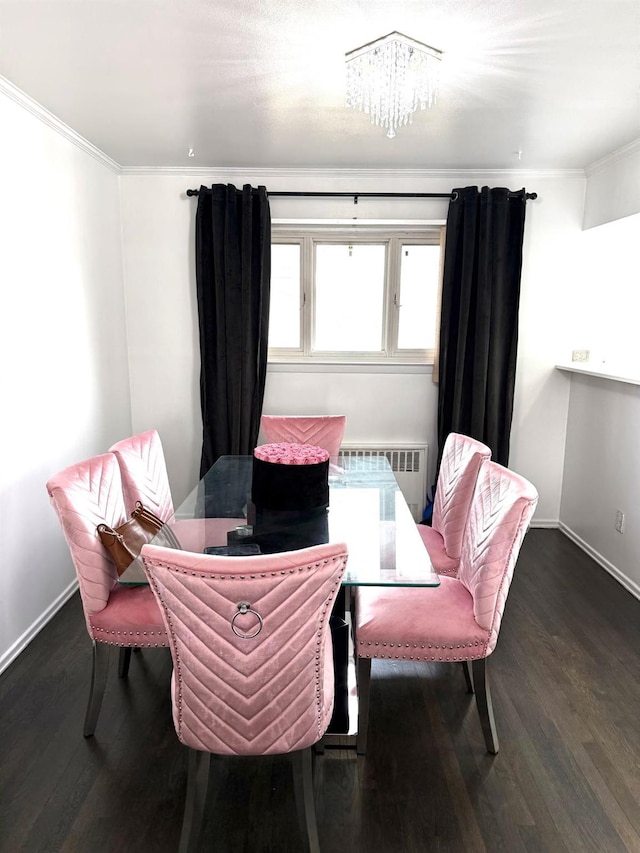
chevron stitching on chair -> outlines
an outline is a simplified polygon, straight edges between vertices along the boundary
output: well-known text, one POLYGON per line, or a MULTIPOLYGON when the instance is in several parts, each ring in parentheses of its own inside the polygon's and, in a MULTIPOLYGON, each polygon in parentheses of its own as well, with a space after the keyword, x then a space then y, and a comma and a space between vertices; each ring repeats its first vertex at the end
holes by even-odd
POLYGON ((121 470, 122 484, 127 512, 131 512, 135 506, 136 501, 140 501, 165 522, 173 517, 173 504, 164 455, 160 438, 156 430, 149 430, 116 443, 109 449, 116 455, 121 470))
POLYGON ((315 743, 325 730, 334 694, 325 697, 322 673, 332 651, 327 622, 347 558, 343 555, 287 571, 240 576, 200 574, 144 557, 154 591, 158 597, 170 635, 174 667, 174 719, 179 739, 191 747, 224 754, 259 754, 290 751, 315 743), (264 619, 262 631, 251 641, 238 638, 231 630, 231 621, 241 600, 247 600, 264 619), (309 673, 315 671, 317 678, 310 680, 309 673))
POLYGON ((98 612, 106 606, 111 591, 117 583, 116 568, 102 547, 97 547, 98 537, 96 530, 98 524, 105 523, 115 527, 125 521, 125 515, 119 474, 115 458, 110 455, 102 455, 67 469, 49 480, 47 487, 52 504, 57 513, 77 571, 81 594, 86 614, 98 612), (79 511, 81 505, 84 511, 79 511))
POLYGON ((320 447, 328 451, 331 457, 337 457, 345 431, 346 416, 263 416, 261 420, 261 426, 266 443, 276 443, 285 442, 297 444, 308 444, 320 447))
POLYGON ((474 616, 479 625, 490 632, 487 655, 491 652, 496 644, 503 612, 516 561, 523 539, 537 503, 537 492, 530 483, 513 472, 492 462, 487 462, 481 469, 469 513, 469 517, 458 577, 474 598, 474 616))
POLYGON ((447 555, 453 559, 460 559, 463 536, 473 493, 480 466, 490 455, 490 450, 484 445, 466 436, 455 433, 450 433, 445 443, 437 482, 432 525, 434 529, 442 535, 447 555))

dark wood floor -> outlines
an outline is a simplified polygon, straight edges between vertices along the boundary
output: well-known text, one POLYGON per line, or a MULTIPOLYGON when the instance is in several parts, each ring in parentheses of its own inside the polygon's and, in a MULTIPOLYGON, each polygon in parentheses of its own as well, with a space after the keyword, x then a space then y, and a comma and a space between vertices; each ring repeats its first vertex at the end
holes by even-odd
MULTIPOLYGON (((495 759, 486 754, 476 712, 459 667, 374 661, 368 757, 328 751, 318 758, 318 816, 322 853, 399 853, 507 851, 594 852, 640 851, 640 604, 559 531, 531 530, 526 538, 510 593, 498 645, 490 663, 501 751, 495 759)), ((90 649, 79 601, 76 595, 0 678, 0 850, 5 851, 61 851, 166 853, 177 849, 185 790, 186 762, 172 725, 168 692, 171 663, 166 649, 134 654, 128 681, 116 678, 115 656, 96 736, 86 741, 81 735, 90 666, 90 649)), ((212 779, 201 850, 289 853, 300 850, 288 761, 279 759, 221 760, 212 779)))

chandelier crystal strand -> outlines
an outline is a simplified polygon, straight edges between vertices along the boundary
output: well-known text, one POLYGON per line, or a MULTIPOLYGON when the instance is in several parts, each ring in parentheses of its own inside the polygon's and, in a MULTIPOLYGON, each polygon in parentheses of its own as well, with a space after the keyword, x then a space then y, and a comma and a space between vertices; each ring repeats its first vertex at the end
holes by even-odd
POLYGON ((435 49, 395 32, 346 54, 347 83, 346 90, 346 106, 370 114, 372 124, 387 128, 387 137, 394 138, 397 128, 412 122, 415 110, 433 106, 437 95, 439 64, 443 53, 435 49))

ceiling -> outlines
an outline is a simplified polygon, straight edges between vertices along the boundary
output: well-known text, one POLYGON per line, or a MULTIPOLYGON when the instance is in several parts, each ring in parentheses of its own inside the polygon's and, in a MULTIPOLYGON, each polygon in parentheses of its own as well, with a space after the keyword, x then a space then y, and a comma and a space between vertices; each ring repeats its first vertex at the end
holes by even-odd
POLYGON ((640 137, 640 0, 0 0, 0 74, 124 167, 174 167, 434 169, 581 169, 640 137), (444 51, 438 100, 390 139, 363 114, 344 107, 344 53, 395 30, 444 51))

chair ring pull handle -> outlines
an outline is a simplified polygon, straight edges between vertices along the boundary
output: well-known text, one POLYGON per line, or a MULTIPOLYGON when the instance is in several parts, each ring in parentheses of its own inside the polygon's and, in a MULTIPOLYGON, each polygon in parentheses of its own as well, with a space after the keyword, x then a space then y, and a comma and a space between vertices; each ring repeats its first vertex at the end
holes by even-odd
POLYGON ((239 602, 237 605, 238 610, 235 614, 231 622, 231 627, 234 634, 240 638, 245 639, 251 639, 256 637, 262 629, 263 625, 263 621, 261 616, 256 611, 251 608, 251 604, 248 602, 239 602), (237 618, 242 615, 246 615, 248 613, 254 615, 258 621, 257 627, 252 633, 246 634, 239 631, 235 624, 237 618))

